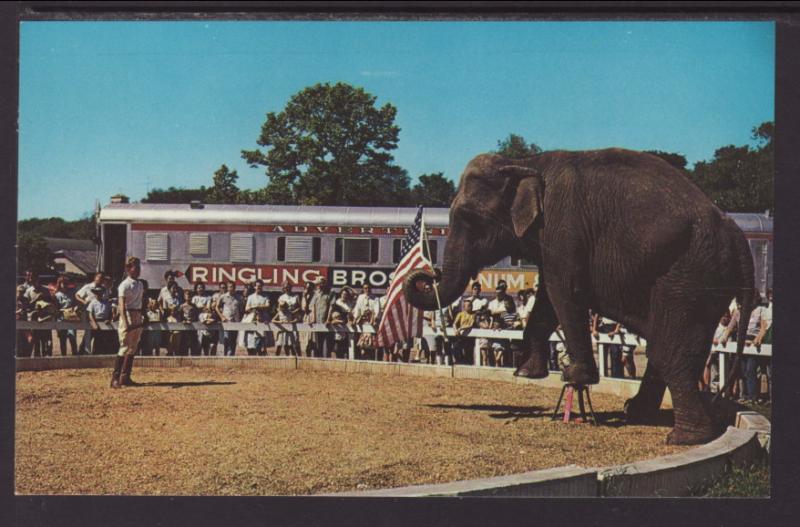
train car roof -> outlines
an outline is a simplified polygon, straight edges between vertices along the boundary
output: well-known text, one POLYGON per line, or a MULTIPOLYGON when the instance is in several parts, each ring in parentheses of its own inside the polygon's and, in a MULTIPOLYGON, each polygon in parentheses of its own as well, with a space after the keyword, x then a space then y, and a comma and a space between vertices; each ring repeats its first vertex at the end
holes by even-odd
MULTIPOLYGON (((393 227, 408 226, 413 222, 417 211, 416 207, 353 207, 319 206, 255 205, 229 205, 205 204, 200 208, 194 208, 188 204, 149 204, 137 203, 129 204, 116 203, 107 205, 100 210, 100 222, 121 222, 185 224, 282 224, 393 227)), ((746 232, 773 233, 773 218, 765 214, 751 213, 726 213, 746 232)), ((425 222, 428 227, 446 227, 449 223, 449 208, 432 208, 425 208, 425 222)))
MULTIPOLYGON (((416 207, 352 207, 318 206, 254 205, 230 205, 208 204, 195 208, 188 204, 147 204, 137 203, 129 204, 113 203, 101 208, 99 219, 102 222, 121 222, 187 224, 275 224, 395 227, 411 226, 418 211, 416 207)), ((449 222, 449 208, 424 208, 424 218, 427 227, 445 227, 449 222)))

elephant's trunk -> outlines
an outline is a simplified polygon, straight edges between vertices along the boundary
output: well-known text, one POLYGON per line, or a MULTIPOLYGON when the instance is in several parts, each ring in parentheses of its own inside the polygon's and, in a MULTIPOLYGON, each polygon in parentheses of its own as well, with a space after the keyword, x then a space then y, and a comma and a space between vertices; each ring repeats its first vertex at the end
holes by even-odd
MULTIPOLYGON (((470 276, 469 270, 463 264, 462 260, 446 254, 441 279, 437 286, 439 298, 442 307, 446 307, 462 295, 467 286, 470 276)), ((438 309, 436 295, 432 288, 428 287, 436 277, 425 271, 419 270, 411 272, 406 278, 404 285, 404 293, 409 303, 421 309, 430 311, 438 309)))

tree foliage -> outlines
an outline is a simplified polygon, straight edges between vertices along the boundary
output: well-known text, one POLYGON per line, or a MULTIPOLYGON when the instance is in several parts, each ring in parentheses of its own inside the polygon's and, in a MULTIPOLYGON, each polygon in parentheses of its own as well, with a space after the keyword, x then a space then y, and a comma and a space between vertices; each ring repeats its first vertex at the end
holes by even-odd
POLYGON ((29 232, 19 232, 17 239, 17 263, 18 275, 27 270, 33 270, 40 274, 47 274, 53 272, 55 266, 53 256, 48 247, 47 243, 42 235, 29 232))
POLYGON ((445 178, 443 172, 436 172, 438 173, 426 174, 419 176, 419 183, 412 188, 410 195, 410 205, 420 205, 432 207, 449 207, 456 193, 456 188, 453 182, 445 178))
POLYGON ((268 113, 256 143, 267 150, 244 150, 241 155, 253 167, 264 166, 268 181, 264 196, 268 202, 280 204, 327 205, 393 205, 408 192, 409 179, 405 171, 394 164, 390 151, 396 148, 400 129, 394 123, 397 109, 389 103, 379 108, 375 105, 376 98, 363 90, 344 83, 332 85, 325 83, 306 88, 291 97, 283 111, 268 113))
POLYGON ((541 153, 542 149, 534 143, 530 143, 526 142, 525 138, 511 132, 506 139, 498 140, 496 153, 514 159, 523 159, 541 153))
POLYGON ((766 122, 753 129, 753 138, 757 143, 756 147, 730 145, 717 149, 712 160, 697 163, 691 174, 693 180, 720 209, 730 212, 762 212, 774 209, 774 193, 773 189, 774 171, 774 147, 773 143, 774 127, 773 122, 766 122))
POLYGON ((75 221, 66 221, 59 217, 53 217, 49 218, 34 218, 18 221, 18 234, 26 234, 36 237, 69 238, 74 239, 91 239, 95 233, 95 223, 93 217, 85 217, 75 221))
POLYGON ((659 150, 653 150, 644 152, 655 155, 663 159, 675 168, 685 173, 687 170, 687 161, 686 157, 680 154, 661 151, 659 150))
POLYGON ((213 186, 206 191, 205 203, 228 204, 233 204, 238 202, 240 195, 240 190, 236 184, 238 177, 237 171, 231 171, 224 163, 214 174, 213 179, 213 186))
POLYGON ((193 189, 171 187, 164 189, 157 188, 149 191, 146 197, 141 200, 142 203, 163 204, 172 204, 189 203, 194 200, 205 201, 207 190, 205 186, 193 189))

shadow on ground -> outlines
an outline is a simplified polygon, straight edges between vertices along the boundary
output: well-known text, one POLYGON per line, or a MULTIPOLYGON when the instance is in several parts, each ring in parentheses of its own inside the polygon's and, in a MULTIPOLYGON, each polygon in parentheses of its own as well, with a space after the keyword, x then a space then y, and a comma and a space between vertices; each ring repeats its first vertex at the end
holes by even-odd
POLYGON ((233 385, 237 382, 229 381, 220 382, 216 381, 189 381, 185 382, 162 382, 140 383, 135 387, 166 387, 177 388, 199 386, 233 385))
MULTIPOLYGON (((500 419, 511 419, 552 417, 554 408, 546 408, 539 406, 486 405, 477 404, 471 405, 447 404, 429 404, 428 407, 435 408, 489 412, 490 417, 500 419)), ((614 428, 628 425, 645 426, 672 427, 674 419, 672 410, 661 409, 645 422, 629 423, 623 411, 607 411, 594 413, 600 425, 614 428)), ((563 415, 563 408, 557 415, 557 419, 561 419, 563 415)), ((574 408, 572 413, 574 417, 579 415, 574 408)), ((588 407, 585 415, 590 418, 588 407)))
POLYGON ((465 410, 488 412, 495 412, 488 415, 493 418, 504 419, 536 418, 553 414, 551 410, 538 406, 523 406, 501 405, 485 405, 477 404, 473 405, 443 404, 429 404, 428 407, 435 408, 465 410))

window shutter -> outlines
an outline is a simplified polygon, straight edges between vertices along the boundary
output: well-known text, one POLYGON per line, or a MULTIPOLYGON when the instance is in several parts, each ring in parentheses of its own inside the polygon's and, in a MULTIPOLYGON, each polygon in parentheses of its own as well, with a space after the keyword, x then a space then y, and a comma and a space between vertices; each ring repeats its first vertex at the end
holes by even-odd
POLYGON ((169 258, 168 244, 169 238, 167 233, 161 233, 147 232, 145 240, 145 259, 149 261, 168 261, 169 258))
POLYGON ((189 249, 191 255, 209 255, 209 234, 205 233, 190 233, 189 240, 189 249))
POLYGON ((307 263, 312 261, 313 245, 312 237, 304 236, 288 236, 286 239, 286 262, 307 263))
POLYGON ((233 233, 231 236, 230 261, 233 262, 252 263, 253 259, 253 235, 249 233, 233 233))

